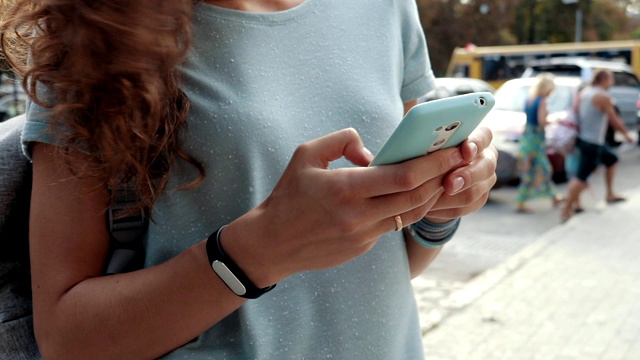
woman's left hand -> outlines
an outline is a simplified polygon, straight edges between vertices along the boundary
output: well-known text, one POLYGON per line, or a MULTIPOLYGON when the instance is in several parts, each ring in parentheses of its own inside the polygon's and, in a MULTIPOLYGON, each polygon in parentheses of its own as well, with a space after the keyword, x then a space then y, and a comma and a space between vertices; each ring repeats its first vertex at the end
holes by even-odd
POLYGON ((444 192, 425 216, 430 220, 436 222, 442 222, 466 215, 480 209, 487 202, 490 190, 494 185, 497 178, 495 172, 497 164, 497 150, 491 145, 492 133, 487 127, 478 127, 461 146, 462 155, 467 164, 456 169, 446 176, 443 181, 444 192))

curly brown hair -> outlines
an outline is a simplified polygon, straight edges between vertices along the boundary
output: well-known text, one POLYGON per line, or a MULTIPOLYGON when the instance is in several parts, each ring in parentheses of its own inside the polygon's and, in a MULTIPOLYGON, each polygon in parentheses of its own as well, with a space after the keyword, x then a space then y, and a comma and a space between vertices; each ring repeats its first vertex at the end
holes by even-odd
POLYGON ((53 123, 61 123, 74 130, 64 137, 60 149, 73 173, 80 178, 95 177, 110 188, 133 179, 140 201, 140 207, 152 207, 161 192, 166 188, 170 169, 177 156, 186 160, 198 169, 200 176, 182 187, 191 188, 203 180, 205 170, 200 163, 181 150, 180 131, 184 126, 190 103, 180 88, 178 65, 185 60, 191 40, 191 22, 194 0, 0 0, 0 42, 2 52, 17 74, 22 77, 25 90, 34 102, 47 109, 53 123), (47 95, 39 94, 42 84, 47 90, 47 95))

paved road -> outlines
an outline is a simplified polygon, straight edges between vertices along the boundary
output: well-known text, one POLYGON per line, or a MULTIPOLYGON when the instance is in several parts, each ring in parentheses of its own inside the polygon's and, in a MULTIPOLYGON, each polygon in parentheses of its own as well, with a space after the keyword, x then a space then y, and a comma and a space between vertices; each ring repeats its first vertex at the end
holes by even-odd
MULTIPOLYGON (((448 303, 450 294, 466 286, 468 282, 489 269, 496 267, 553 228, 559 225, 559 209, 552 208, 550 199, 541 199, 530 202, 530 206, 537 211, 533 214, 519 214, 514 211, 514 201, 516 189, 511 186, 492 190, 489 202, 478 212, 465 217, 454 240, 447 244, 438 258, 427 271, 413 281, 420 310, 423 331, 427 332, 436 323, 453 310, 463 305, 448 303)), ((618 192, 624 193, 640 186, 640 148, 636 147, 620 153, 621 160, 616 181, 618 192)), ((582 202, 588 213, 605 207, 604 199, 604 171, 600 170, 592 176, 593 180, 592 188, 583 195, 582 202)), ((566 184, 557 186, 563 194, 566 190, 566 184)), ((473 299, 458 299, 463 303, 473 299)))

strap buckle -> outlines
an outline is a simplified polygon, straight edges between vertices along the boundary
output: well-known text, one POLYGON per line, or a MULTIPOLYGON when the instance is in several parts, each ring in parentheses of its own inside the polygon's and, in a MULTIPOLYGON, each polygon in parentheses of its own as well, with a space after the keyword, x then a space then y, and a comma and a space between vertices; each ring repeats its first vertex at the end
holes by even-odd
POLYGON ((148 218, 144 209, 132 213, 132 209, 138 204, 136 200, 136 195, 129 185, 125 184, 116 188, 116 202, 107 210, 107 224, 110 235, 110 249, 106 269, 107 275, 129 272, 144 267, 145 250, 143 244, 143 239, 148 227, 148 218))

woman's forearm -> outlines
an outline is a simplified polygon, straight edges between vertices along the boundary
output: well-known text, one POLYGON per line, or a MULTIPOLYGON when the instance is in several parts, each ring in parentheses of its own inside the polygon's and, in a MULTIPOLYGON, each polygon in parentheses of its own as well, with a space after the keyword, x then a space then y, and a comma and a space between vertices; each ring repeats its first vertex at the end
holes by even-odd
POLYGON ((188 342, 238 308, 245 300, 231 293, 209 267, 204 242, 200 242, 176 257, 160 265, 129 273, 88 279, 67 290, 49 309, 35 308, 35 328, 39 346, 44 357, 48 359, 69 358, 100 359, 155 358, 188 342))
POLYGON ((441 251, 442 247, 432 248, 426 248, 420 245, 415 241, 412 238, 407 229, 403 229, 408 257, 411 276, 412 279, 420 275, 435 259, 441 251))

